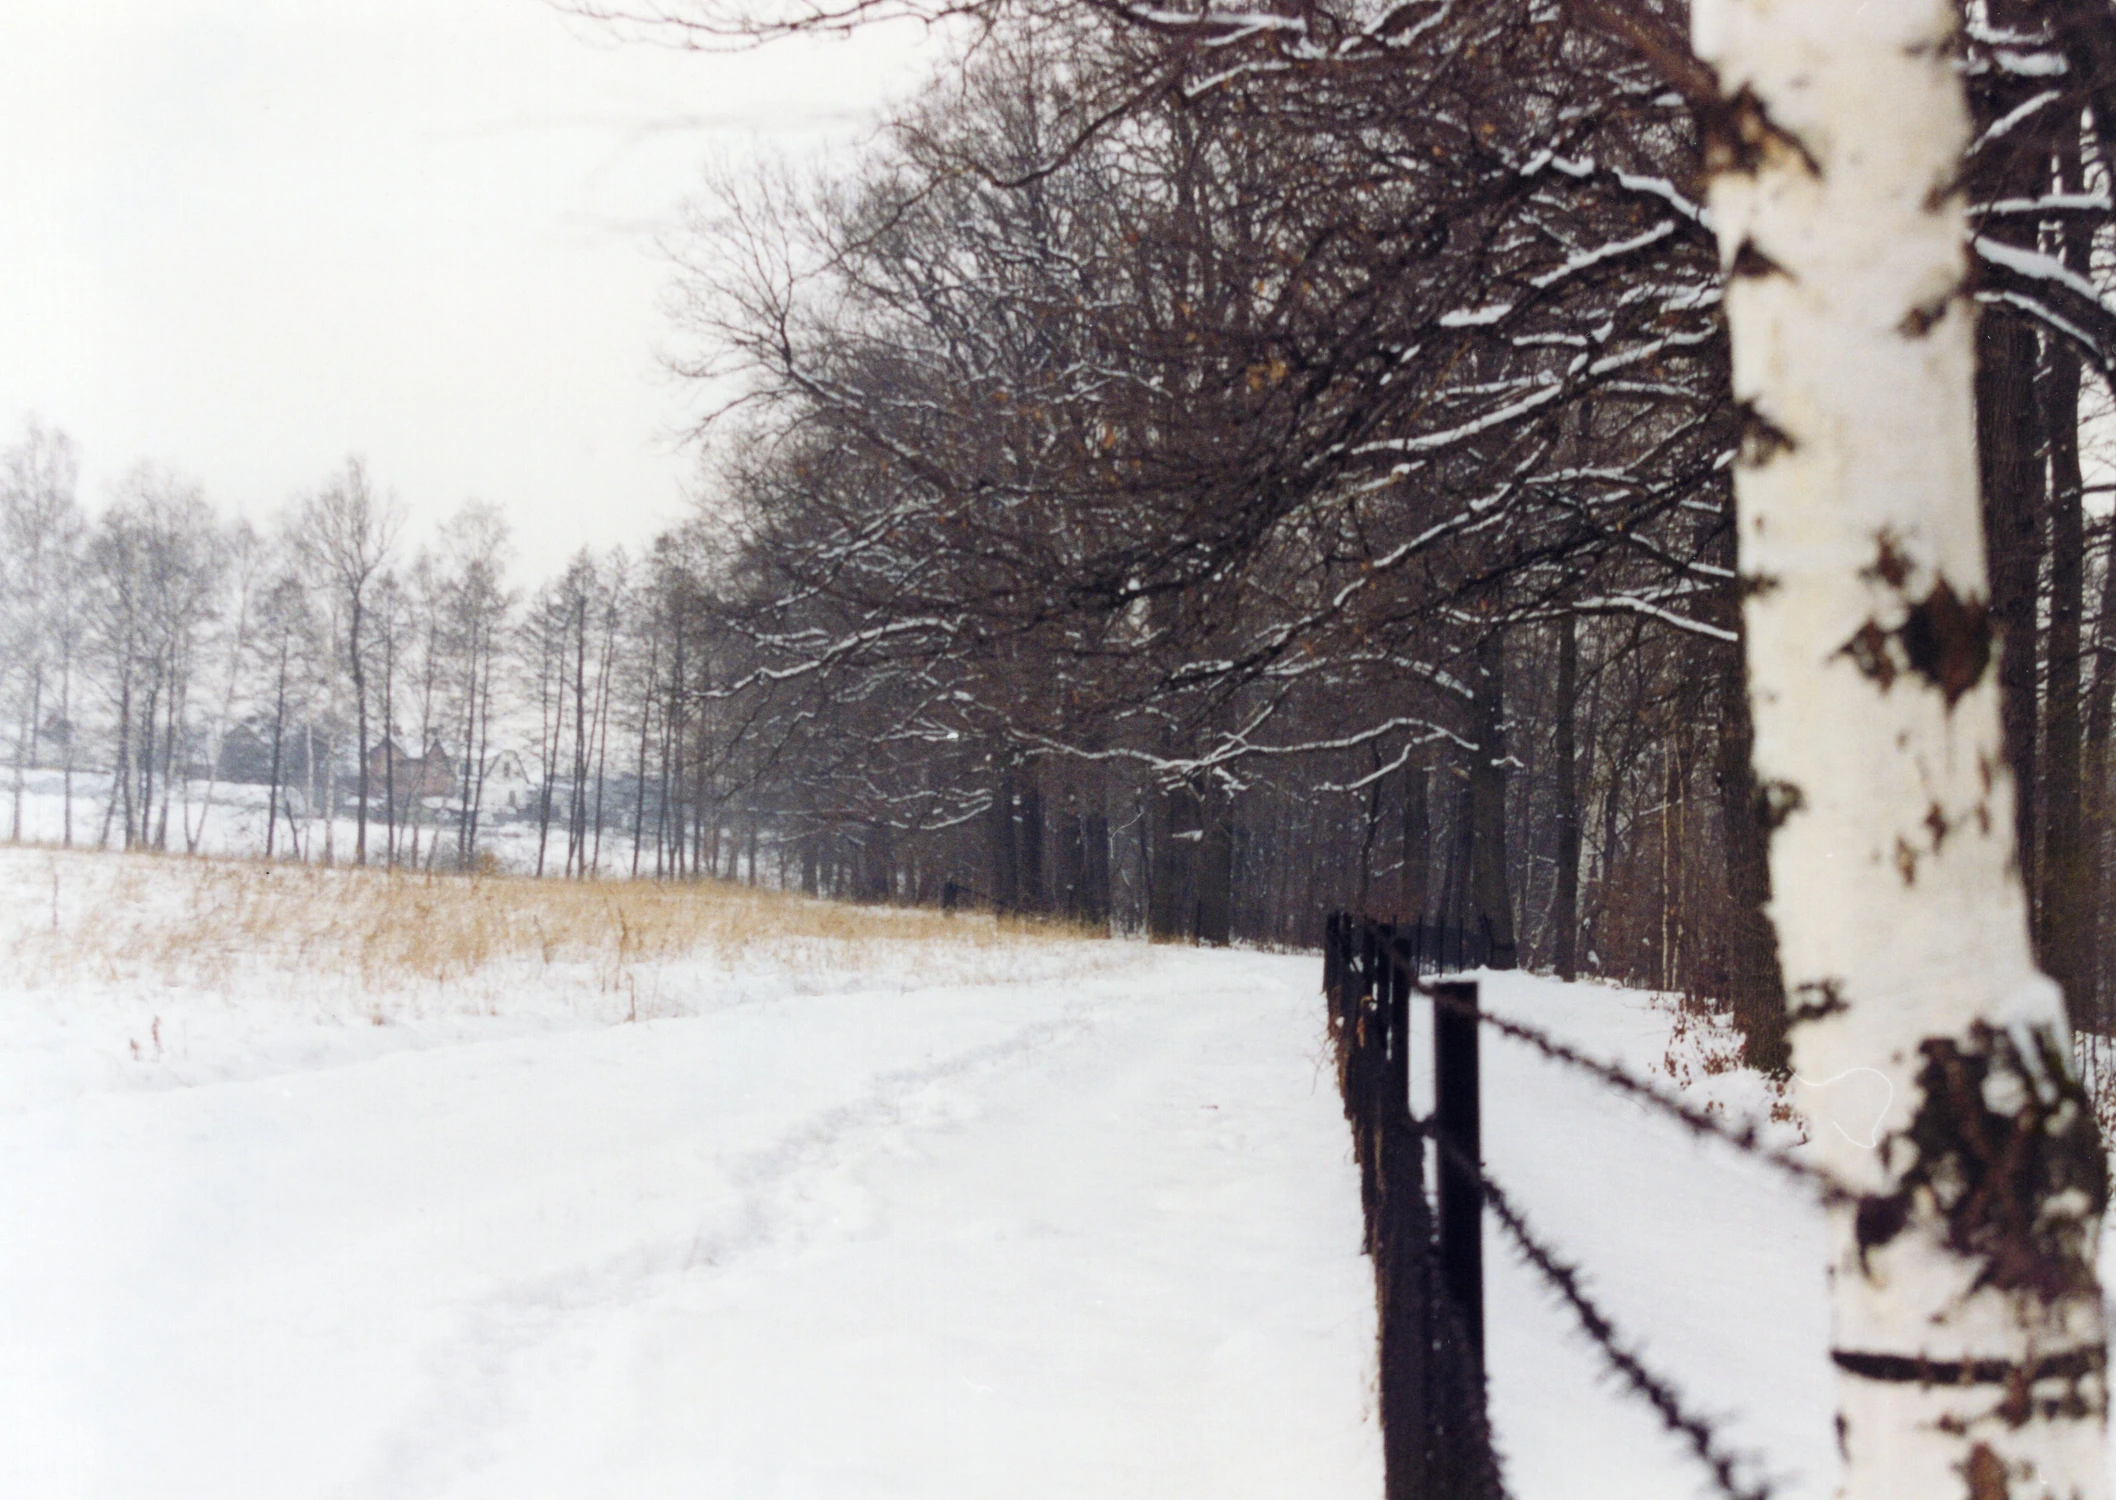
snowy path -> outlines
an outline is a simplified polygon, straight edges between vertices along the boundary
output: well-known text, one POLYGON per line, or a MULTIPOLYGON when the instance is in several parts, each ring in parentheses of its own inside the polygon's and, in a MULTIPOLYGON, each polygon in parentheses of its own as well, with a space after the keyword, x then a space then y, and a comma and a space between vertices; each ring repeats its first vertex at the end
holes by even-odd
POLYGON ((1372 1281, 1358 1251, 1357 1188, 1321 1048, 1314 961, 1141 949, 1135 960, 1075 982, 878 991, 743 1003, 694 1017, 406 1050, 335 1066, 160 1091, 98 1089, 0 1114, 0 1493, 39 1497, 561 1496, 890 1497, 1353 1496, 1379 1493, 1378 1439, 1371 1422, 1372 1281))

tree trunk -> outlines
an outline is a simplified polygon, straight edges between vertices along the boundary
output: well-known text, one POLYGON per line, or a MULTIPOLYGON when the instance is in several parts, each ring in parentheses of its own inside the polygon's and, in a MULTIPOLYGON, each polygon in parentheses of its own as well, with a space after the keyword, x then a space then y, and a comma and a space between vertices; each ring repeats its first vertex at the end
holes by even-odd
MULTIPOLYGON (((38 710, 36 699, 38 689, 33 685, 25 721, 18 721, 13 766, 11 841, 19 842, 22 835, 22 817, 25 771, 31 756, 31 747, 38 710)), ((32 665, 31 672, 33 683, 41 685, 41 668, 32 665)))
POLYGON ((1018 909, 1020 864, 1018 850, 1017 781, 1012 768, 1001 771, 989 815, 990 898, 999 913, 1011 913, 1018 909))
POLYGON ((1048 910, 1044 874, 1044 816, 1040 766, 1032 761, 1019 785, 1015 846, 1019 863, 1019 872, 1015 885, 1016 905, 1023 912, 1040 913, 1048 910))
POLYGON ((2105 1497, 2105 1345, 2094 1257, 2107 1180, 2090 1106, 2073 1078, 2060 992, 2035 970, 2019 867, 1979 521, 1974 302, 1964 294, 1964 216, 1956 182, 1966 130, 1950 0, 1866 0, 1853 16, 1839 0, 1697 0, 1694 40, 1730 100, 1712 123, 1710 205, 1728 278, 1735 390, 1747 423, 1736 476, 1757 771, 1785 818, 1771 838, 1772 910, 1796 1022, 1794 1048, 1819 1158, 1852 1193, 1830 1207, 1833 1330, 1845 1496, 2105 1497))
POLYGON ((397 862, 397 794, 396 787, 394 699, 394 648, 395 622, 385 615, 384 656, 384 678, 382 687, 385 823, 385 864, 393 868, 397 862))
MULTIPOLYGON (((1781 1076, 1790 1064, 1788 1019, 1776 937, 1768 913, 1771 891, 1768 843, 1772 811, 1757 783, 1753 764, 1754 730, 1742 657, 1737 649, 1727 652, 1719 718, 1718 785, 1726 846, 1727 876, 1732 923, 1728 947, 1728 1000, 1734 1023, 1742 1035, 1744 1060, 1759 1071, 1781 1076)), ((1738 610, 1734 615, 1735 629, 1740 630, 1738 610)))
POLYGON ((1067 922, 1077 923, 1085 921, 1086 895, 1086 843, 1085 816, 1077 787, 1069 784, 1063 789, 1060 810, 1055 821, 1055 847, 1053 852, 1054 912, 1067 922))
MULTIPOLYGON (((668 875, 669 819, 672 791, 673 720, 670 712, 664 711, 657 748, 658 774, 656 805, 655 878, 659 881, 668 875)), ((817 891, 810 889, 807 894, 814 895, 817 891)))
MULTIPOLYGON (((2047 716, 2044 728, 2045 893, 2041 908, 2041 950, 2045 966, 2064 991, 2074 1029, 2098 1029, 2100 1022, 2093 947, 2095 917, 2093 864, 2086 846, 2082 777, 2082 622, 2085 548, 2084 486, 2079 447, 2080 365, 2075 352, 2053 339, 2044 384, 2038 399, 2049 447, 2051 592, 2048 635, 2047 716)), ((2083 225, 2066 225, 2062 252, 2068 268, 2083 277, 2090 273, 2089 236, 2083 225)), ((2060 187, 2069 193, 2084 188, 2076 138, 2060 151, 2060 187)))
MULTIPOLYGON (((1974 391, 1985 544, 1990 574, 1990 612, 2000 635, 2001 720, 2013 776, 2017 851, 2034 934, 2045 885, 2040 860, 2038 781, 2037 593, 2044 495, 2043 434, 2037 406, 2038 339, 2019 316, 1988 316, 1978 323, 1974 391)), ((2049 160, 2035 130, 2012 130, 1988 142, 1975 156, 1970 185, 1981 202, 2013 196, 2037 197, 2049 187, 2049 160)), ((1986 82, 1978 94, 1983 107, 1973 124, 1983 132, 2031 101, 2044 86, 2043 80, 2008 75, 1986 82)), ((2033 251, 2038 245, 2038 226, 2032 218, 1995 216, 1978 231, 1990 239, 2033 251)), ((2041 19, 2032 0, 1985 0, 1990 23, 2001 28, 2034 28, 2041 19)))
POLYGON ((267 810, 267 834, 265 856, 268 861, 274 857, 276 840, 276 824, 282 775, 286 676, 288 641, 283 634, 276 675, 267 810))
POLYGON ((1508 768, 1504 728, 1504 653, 1501 633, 1489 627, 1476 647, 1473 685, 1478 736, 1469 779, 1470 823, 1470 926, 1473 933, 1489 935, 1489 963, 1497 969, 1515 966, 1515 928, 1507 870, 1506 808, 1508 768))
POLYGON ((1428 914, 1432 835, 1429 800, 1430 768, 1413 763, 1405 767, 1401 867, 1398 918, 1409 921, 1420 921, 1428 914))
POLYGON ((592 806, 593 834, 588 853, 588 874, 594 878, 600 878, 600 846, 605 828, 605 800, 610 730, 614 704, 614 663, 616 647, 616 613, 614 601, 605 618, 605 636, 599 659, 596 699, 594 711, 595 735, 594 793, 592 806))
POLYGON ((1999 631, 2001 712, 2015 801, 2014 818, 2022 878, 2032 906, 2042 886, 2038 864, 2034 790, 2037 762, 2036 586, 2040 548, 2041 468, 2033 383, 2038 351, 2033 334, 2015 320, 1995 317, 1982 320, 1975 384, 1984 522, 1991 577, 1990 614, 1999 631))
POLYGON ((339 744, 338 729, 335 723, 325 737, 322 799, 325 842, 323 859, 326 865, 335 865, 335 823, 339 805, 337 801, 339 762, 337 751, 339 744))
MULTIPOLYGON (((2104 566, 2096 632, 2095 669, 2086 715, 2083 750, 2084 824, 2098 840, 2106 838, 2109 825, 2112 717, 2116 717, 2116 566, 2104 566)), ((2102 848, 2087 863, 2090 885, 2087 900, 2092 924, 2088 938, 2096 1003, 2095 1026, 2105 1034, 2111 1028, 2110 999, 2112 981, 2107 962, 2116 921, 2107 910, 2109 874, 2102 848)), ((2116 516, 2109 518, 2105 554, 2116 563, 2116 516)))
MULTIPOLYGON (((857 894, 861 900, 873 903, 886 903, 892 899, 894 887, 894 859, 888 830, 878 823, 869 823, 859 846, 860 876, 857 894)), ((735 866, 731 861, 730 874, 734 874, 735 866)), ((752 858, 751 869, 753 874, 755 862, 752 858)))
POLYGON ((1198 843, 1196 936, 1198 941, 1214 946, 1225 946, 1232 941, 1235 849, 1236 841, 1233 803, 1225 793, 1217 793, 1205 802, 1202 836, 1198 843))
POLYGON ((1095 799, 1091 809, 1082 816, 1083 870, 1083 896, 1079 920, 1106 931, 1112 915, 1110 830, 1103 800, 1103 791, 1098 774, 1094 791, 1095 799))
POLYGON ((1197 846, 1203 837, 1200 796, 1187 781, 1171 787, 1150 787, 1147 794, 1151 805, 1147 902, 1149 937, 1159 940, 1186 940, 1194 935, 1197 846))
POLYGON ((584 595, 576 600, 573 648, 574 746, 572 760, 571 790, 568 803, 567 852, 567 874, 578 878, 585 876, 587 774, 589 734, 585 672, 586 626, 586 600, 584 595))
POLYGON ((2047 717, 2044 727, 2044 895, 2040 912, 2041 951, 2046 969, 2064 991, 2073 1027, 2090 1030, 2096 1022, 2091 980, 2091 894, 2082 820, 2081 747, 2081 626, 2084 586, 2084 528, 2083 489, 2078 440, 2079 365, 2069 350, 2055 348, 2041 406, 2048 423, 2051 455, 2051 594, 2048 633, 2047 717))
POLYGON ((63 648, 61 660, 60 701, 60 721, 66 728, 62 766, 62 847, 72 848, 73 843, 73 782, 75 747, 78 737, 78 731, 71 718, 71 676, 72 658, 70 648, 63 648))
POLYGON ((129 669, 120 665, 119 708, 116 739, 117 748, 111 793, 106 801, 98 843, 99 847, 107 847, 114 813, 122 802, 125 818, 125 846, 130 848, 133 799, 130 768, 132 692, 129 669))
POLYGON ((1366 806, 1362 821, 1359 854, 1356 866, 1356 888, 1352 909, 1366 915, 1372 912, 1372 881, 1375 843, 1381 822, 1383 779, 1379 772, 1380 751, 1378 745, 1370 746, 1370 757, 1376 764, 1367 788, 1366 806))
POLYGON ((466 871, 470 868, 471 804, 471 757, 475 740, 478 685, 478 655, 476 641, 476 626, 473 622, 465 660, 466 664, 461 780, 458 810, 457 851, 457 869, 466 871))
POLYGON ((543 762, 543 776, 538 799, 538 833, 535 874, 540 879, 545 871, 558 756, 563 746, 565 709, 564 644, 561 636, 555 673, 553 666, 553 653, 548 639, 543 643, 539 663, 539 749, 543 762))
POLYGON ((355 863, 365 865, 370 784, 368 760, 369 740, 368 704, 363 645, 363 603, 356 589, 352 595, 350 606, 349 657, 356 702, 357 734, 357 817, 355 863))
POLYGON ((650 642, 649 656, 640 703, 640 732, 637 750, 633 815, 631 877, 636 880, 640 873, 642 839, 643 835, 648 757, 659 640, 657 633, 650 642))
MULTIPOLYGON (((164 716, 161 759, 162 793, 153 846, 160 852, 168 848, 167 834, 171 806, 177 796, 182 768, 177 757, 178 733, 184 717, 186 678, 173 663, 170 670, 172 685, 167 698, 164 716)), ((150 724, 150 749, 152 732, 150 724)))
POLYGON ((154 815, 156 784, 156 725, 162 703, 162 683, 157 679, 147 695, 138 718, 135 757, 135 773, 140 783, 136 818, 128 809, 127 847, 144 847, 149 839, 154 815))
POLYGON ((491 767, 490 732, 493 704, 493 676, 492 644, 488 630, 480 678, 476 718, 478 737, 475 754, 466 770, 466 776, 475 770, 469 807, 468 829, 470 868, 476 869, 478 835, 487 776, 491 767))
MULTIPOLYGON (((706 809, 709 804, 709 789, 711 766, 706 737, 705 716, 702 701, 698 712, 691 717, 695 740, 690 753, 693 854, 691 868, 694 875, 699 871, 707 828, 706 809)), ((710 829, 716 838, 719 830, 717 814, 710 829)), ((705 663, 700 663, 702 679, 705 663)))
POLYGON ((1568 612, 1559 624, 1556 700, 1556 867, 1552 907, 1555 971, 1560 980, 1571 981, 1577 978, 1578 886, 1580 851, 1580 811, 1576 772, 1576 721, 1578 689, 1576 617, 1568 612))

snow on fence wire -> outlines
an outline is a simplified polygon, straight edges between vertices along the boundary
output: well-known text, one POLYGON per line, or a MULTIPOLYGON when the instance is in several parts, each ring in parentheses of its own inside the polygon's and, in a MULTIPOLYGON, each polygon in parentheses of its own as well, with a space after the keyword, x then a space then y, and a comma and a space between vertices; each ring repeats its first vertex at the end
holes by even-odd
POLYGON ((1481 1011, 1476 981, 1438 977, 1513 959, 1482 932, 1420 923, 1394 924, 1340 912, 1325 920, 1324 980, 1335 1059, 1361 1177, 1367 1252, 1374 1262, 1379 1330, 1379 1373, 1387 1500, 1488 1500, 1505 1494, 1487 1419, 1483 1344, 1482 1215, 1488 1209, 1527 1263, 1555 1290, 1626 1390, 1649 1405, 1706 1469, 1715 1492, 1734 1500, 1766 1500, 1773 1492, 1756 1455, 1735 1452, 1667 1379, 1653 1371, 1586 1291, 1578 1270, 1532 1228, 1519 1206, 1483 1170, 1480 1152, 1479 1035, 1486 1027, 1675 1120, 1695 1135, 1711 1137, 1789 1174, 1830 1203, 1851 1196, 1824 1173, 1763 1138, 1756 1123, 1727 1123, 1608 1062, 1587 1057, 1543 1031, 1481 1011), (1411 1001, 1415 995, 1433 1004, 1434 1110, 1422 1119, 1411 1108, 1411 1001), (1426 1193, 1427 1140, 1434 1142, 1435 1195, 1426 1193))

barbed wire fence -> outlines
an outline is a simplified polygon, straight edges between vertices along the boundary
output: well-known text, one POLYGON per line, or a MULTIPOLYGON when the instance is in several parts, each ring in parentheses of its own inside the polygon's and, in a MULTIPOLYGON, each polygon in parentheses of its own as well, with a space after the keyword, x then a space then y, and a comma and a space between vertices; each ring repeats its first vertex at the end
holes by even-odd
POLYGON ((1487 1030, 1679 1124, 1686 1131, 1766 1164, 1827 1204, 1855 1197, 1823 1171, 1767 1138, 1759 1122, 1724 1120, 1608 1060, 1593 1058, 1539 1028, 1482 1010, 1476 981, 1447 977, 1512 957, 1497 951, 1488 931, 1386 922, 1340 912, 1326 920, 1324 981, 1334 1056, 1361 1177, 1367 1248, 1375 1267, 1380 1348, 1380 1404, 1388 1500, 1494 1500, 1507 1494, 1487 1414, 1481 1250, 1482 1220, 1487 1209, 1523 1259, 1565 1306, 1624 1392, 1652 1410, 1701 1467, 1712 1492, 1729 1500, 1769 1500, 1777 1491, 1761 1456, 1735 1447, 1716 1420, 1698 1409, 1595 1299, 1583 1275, 1482 1165, 1478 1037, 1487 1030), (1412 1110, 1412 1001, 1432 1004, 1434 1109, 1422 1118, 1412 1110), (1430 1140, 1435 1180, 1429 1197, 1425 1175, 1430 1140))

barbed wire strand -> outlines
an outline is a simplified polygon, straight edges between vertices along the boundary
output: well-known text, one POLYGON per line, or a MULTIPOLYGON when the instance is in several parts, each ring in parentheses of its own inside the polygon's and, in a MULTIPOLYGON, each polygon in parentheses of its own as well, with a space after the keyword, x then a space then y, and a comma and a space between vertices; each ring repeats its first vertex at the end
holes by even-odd
POLYGON ((1709 1470, 1719 1492, 1729 1500, 1768 1500, 1775 1493, 1769 1481, 1762 1478, 1745 1485, 1737 1471, 1746 1456, 1726 1448, 1709 1419, 1686 1410, 1672 1383, 1650 1370, 1583 1289, 1577 1269, 1564 1261, 1533 1232, 1502 1189, 1453 1143, 1441 1141, 1441 1149, 1458 1167, 1474 1174, 1482 1186, 1485 1201, 1531 1266, 1561 1295, 1592 1342, 1631 1391, 1651 1405, 1669 1430, 1685 1440, 1699 1461, 1709 1470))
POLYGON ((1747 1118, 1736 1127, 1671 1095, 1613 1063, 1590 1057, 1538 1028, 1490 1013, 1475 1005, 1435 993, 1434 1005, 1473 1017, 1494 1030, 1533 1049, 1545 1058, 1591 1075, 1608 1086, 1684 1124, 1693 1134, 1711 1138, 1763 1161, 1818 1192, 1825 1204, 1857 1204, 1861 1195, 1828 1172, 1763 1139, 1759 1122, 1747 1118))

